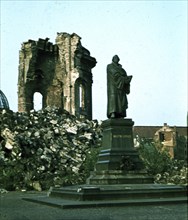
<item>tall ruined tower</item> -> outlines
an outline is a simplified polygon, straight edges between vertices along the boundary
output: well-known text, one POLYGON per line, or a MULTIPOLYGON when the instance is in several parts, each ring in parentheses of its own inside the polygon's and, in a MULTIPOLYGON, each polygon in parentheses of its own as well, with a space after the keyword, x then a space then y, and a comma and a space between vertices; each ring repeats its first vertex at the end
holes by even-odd
POLYGON ((90 56, 90 52, 81 45, 81 38, 76 34, 58 33, 56 39, 56 44, 54 45, 47 41, 50 39, 40 39, 37 41, 30 40, 22 44, 19 56, 19 67, 18 90, 18 111, 22 112, 31 111, 34 107, 34 94, 37 92, 41 93, 42 97, 42 107, 53 106, 63 108, 72 114, 90 119, 92 119, 92 75, 91 70, 96 64, 96 59, 90 56))

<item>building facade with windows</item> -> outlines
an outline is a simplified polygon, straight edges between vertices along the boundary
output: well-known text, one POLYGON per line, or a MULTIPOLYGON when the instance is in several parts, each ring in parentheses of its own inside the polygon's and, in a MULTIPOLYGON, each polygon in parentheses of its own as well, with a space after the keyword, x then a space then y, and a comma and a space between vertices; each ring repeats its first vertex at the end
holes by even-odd
POLYGON ((151 141, 153 140, 155 141, 159 141, 162 145, 164 149, 168 150, 171 157, 172 158, 184 160, 187 164, 187 127, 179 126, 170 126, 166 124, 168 123, 164 123, 163 126, 134 126, 133 131, 135 142, 137 146, 138 147, 139 147, 139 143, 137 140, 140 138, 144 138, 151 141))

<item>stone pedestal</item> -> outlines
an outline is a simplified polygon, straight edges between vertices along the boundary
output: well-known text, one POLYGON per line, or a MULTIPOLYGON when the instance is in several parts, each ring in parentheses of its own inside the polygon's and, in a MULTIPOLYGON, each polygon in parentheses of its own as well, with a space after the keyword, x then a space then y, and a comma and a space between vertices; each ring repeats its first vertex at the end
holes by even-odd
POLYGON ((137 151, 134 147, 133 140, 133 134, 132 129, 134 122, 130 119, 108 119, 103 122, 102 126, 103 132, 102 147, 99 156, 98 161, 96 165, 95 170, 87 180, 87 184, 115 184, 138 183, 151 183, 153 180, 153 178, 147 175, 147 174, 143 169, 143 164, 139 156, 137 151))
POLYGON ((51 187, 47 197, 30 199, 26 199, 26 200, 59 207, 64 208, 97 207, 124 206, 131 205, 146 204, 179 203, 187 202, 186 191, 186 187, 178 186, 173 186, 157 184, 153 184, 153 178, 144 171, 143 166, 138 154, 133 145, 133 140, 132 127, 134 123, 131 119, 110 119, 103 122, 103 135, 102 146, 98 161, 96 165, 95 170, 88 179, 86 184, 81 185, 62 187, 51 187))

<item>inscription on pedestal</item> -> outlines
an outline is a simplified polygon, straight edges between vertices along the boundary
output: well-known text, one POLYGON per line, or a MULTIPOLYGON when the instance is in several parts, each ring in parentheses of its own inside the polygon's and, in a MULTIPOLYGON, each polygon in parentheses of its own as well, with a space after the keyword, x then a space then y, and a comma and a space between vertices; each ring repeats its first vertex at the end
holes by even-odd
POLYGON ((130 135, 126 135, 116 134, 118 135, 113 135, 113 138, 127 138, 131 139, 133 137, 130 135))

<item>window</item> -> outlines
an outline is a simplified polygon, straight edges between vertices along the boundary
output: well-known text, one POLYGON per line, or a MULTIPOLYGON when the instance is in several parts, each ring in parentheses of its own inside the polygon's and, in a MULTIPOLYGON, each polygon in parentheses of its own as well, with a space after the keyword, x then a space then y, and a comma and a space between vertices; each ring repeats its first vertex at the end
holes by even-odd
POLYGON ((161 142, 165 141, 165 137, 164 133, 160 132, 159 133, 159 138, 160 142, 161 142))
POLYGON ((84 88, 82 84, 80 84, 79 87, 79 107, 83 110, 85 107, 85 93, 84 88))
POLYGON ((43 97, 41 93, 37 92, 35 92, 34 95, 34 100, 33 98, 34 102, 34 110, 36 110, 37 111, 42 109, 43 107, 43 97))

